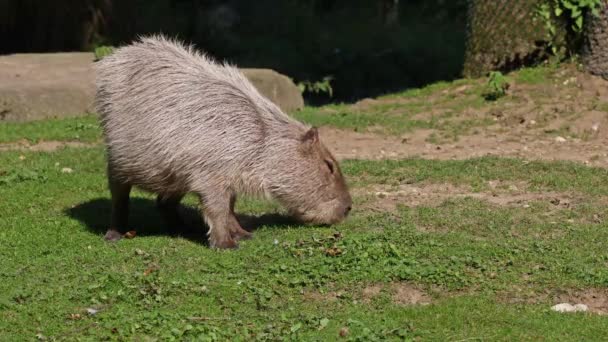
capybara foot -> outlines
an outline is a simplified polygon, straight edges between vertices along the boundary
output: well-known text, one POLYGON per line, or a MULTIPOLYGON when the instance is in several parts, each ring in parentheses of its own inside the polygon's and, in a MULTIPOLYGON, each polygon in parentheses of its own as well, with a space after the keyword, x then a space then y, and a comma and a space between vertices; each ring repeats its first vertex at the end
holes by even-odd
POLYGON ((226 238, 228 239, 224 239, 216 241, 211 240, 210 242, 210 246, 214 248, 221 249, 234 249, 238 248, 238 243, 232 238, 226 238))
POLYGON ((231 232, 231 237, 235 240, 237 241, 242 240, 247 240, 252 239, 253 235, 253 234, 243 229, 240 229, 240 230, 233 232, 231 232))
POLYGON ((122 239, 122 234, 116 230, 114 229, 108 229, 108 230, 104 236, 105 241, 114 242, 118 241, 122 239))

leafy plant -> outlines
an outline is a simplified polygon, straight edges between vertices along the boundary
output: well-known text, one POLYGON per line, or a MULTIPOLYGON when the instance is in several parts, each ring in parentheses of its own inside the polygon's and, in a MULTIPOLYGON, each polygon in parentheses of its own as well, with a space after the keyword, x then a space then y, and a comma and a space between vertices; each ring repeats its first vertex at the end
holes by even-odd
POLYGON ((509 85, 507 78, 499 71, 494 71, 489 74, 486 93, 485 91, 483 96, 486 100, 493 101, 506 95, 509 85))
POLYGON ((572 46, 576 46, 581 39, 584 25, 584 14, 590 11, 595 16, 599 15, 599 8, 602 4, 602 0, 546 0, 538 6, 536 14, 544 23, 552 53, 556 55, 572 50, 572 46), (564 21, 571 47, 564 46, 564 42, 561 42, 558 38, 558 28, 557 23, 560 18, 564 21))
POLYGON ((326 76, 320 81, 312 82, 307 80, 302 82, 298 83, 298 87, 302 93, 307 92, 316 93, 314 94, 324 93, 328 94, 331 98, 333 95, 333 89, 331 85, 331 81, 333 80, 333 76, 326 76))
POLYGON ((100 46, 95 48, 94 53, 95 57, 95 61, 99 61, 100 60, 104 57, 114 52, 114 47, 110 46, 100 46))

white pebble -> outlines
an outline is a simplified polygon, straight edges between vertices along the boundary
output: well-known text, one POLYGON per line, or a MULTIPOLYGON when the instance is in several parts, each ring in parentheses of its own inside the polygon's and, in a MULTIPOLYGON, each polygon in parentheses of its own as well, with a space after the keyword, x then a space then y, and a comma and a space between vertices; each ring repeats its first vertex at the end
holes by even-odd
POLYGON ((575 311, 575 307, 572 305, 568 303, 561 303, 551 307, 551 310, 558 312, 573 312, 575 311))
POLYGON ((574 304, 575 312, 584 312, 588 311, 588 306, 584 304, 576 304, 575 306, 574 304))
POLYGON ((577 304, 573 305, 568 303, 561 303, 551 307, 551 310, 558 312, 584 312, 588 311, 588 306, 584 304, 577 304))
POLYGON ((567 141, 566 139, 560 136, 559 136, 555 138, 555 141, 559 143, 562 143, 567 141))
POLYGON ((73 169, 66 167, 65 167, 61 169, 61 172, 64 173, 68 173, 68 174, 73 172, 73 169))

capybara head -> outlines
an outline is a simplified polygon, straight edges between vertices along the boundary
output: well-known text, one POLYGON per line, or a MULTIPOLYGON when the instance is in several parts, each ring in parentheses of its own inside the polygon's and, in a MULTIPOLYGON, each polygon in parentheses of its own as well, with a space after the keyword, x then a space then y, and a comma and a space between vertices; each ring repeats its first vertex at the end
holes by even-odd
POLYGON ((289 211, 296 218, 306 223, 321 224, 332 224, 337 223, 344 219, 351 210, 352 200, 337 161, 319 139, 318 129, 311 128, 289 147, 288 159, 273 166, 276 175, 272 181, 271 192, 289 211))

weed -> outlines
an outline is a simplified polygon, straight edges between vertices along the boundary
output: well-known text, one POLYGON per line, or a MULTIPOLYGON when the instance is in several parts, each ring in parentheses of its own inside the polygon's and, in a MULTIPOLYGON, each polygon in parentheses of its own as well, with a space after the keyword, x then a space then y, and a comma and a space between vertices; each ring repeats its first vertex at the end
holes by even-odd
POLYGON ((494 71, 490 72, 487 83, 486 90, 483 94, 484 99, 488 101, 494 101, 506 95, 508 89, 510 85, 507 79, 500 71, 494 71))

